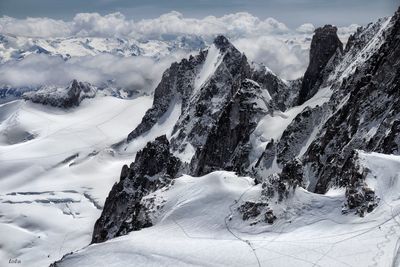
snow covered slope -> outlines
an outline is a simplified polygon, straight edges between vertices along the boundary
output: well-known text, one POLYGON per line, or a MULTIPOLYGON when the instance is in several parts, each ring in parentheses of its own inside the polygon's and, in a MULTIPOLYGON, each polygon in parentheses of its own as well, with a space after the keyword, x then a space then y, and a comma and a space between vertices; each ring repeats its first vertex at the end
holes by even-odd
POLYGON ((151 104, 151 97, 145 96, 129 100, 107 96, 84 100, 79 107, 67 111, 20 100, 0 105, 0 236, 0 267, 11 258, 19 258, 25 266, 45 266, 58 259, 67 252, 83 247, 90 242, 94 222, 100 214, 105 198, 122 165, 131 159, 134 154, 115 155, 110 146, 124 138, 139 122, 144 113, 151 104))
POLYGON ((262 222, 257 222, 257 227, 251 226, 250 221, 243 221, 238 208, 247 201, 256 201, 260 195, 261 185, 255 187, 250 177, 239 177, 229 172, 215 172, 202 177, 193 177, 185 175, 176 179, 174 184, 167 190, 157 191, 147 197, 163 208, 154 211, 156 225, 128 235, 82 249, 64 257, 56 266, 124 266, 134 264, 138 266, 328 266, 389 266, 398 260, 397 253, 398 233, 400 229, 400 223, 396 217, 400 212, 399 188, 400 184, 400 157, 387 155, 375 154, 361 154, 362 162, 372 170, 367 182, 375 187, 383 203, 366 218, 362 218, 341 214, 341 204, 344 198, 344 190, 331 190, 326 196, 311 193, 299 188, 293 193, 293 197, 281 206, 281 210, 274 205, 274 210, 280 210, 277 214, 278 220, 272 225, 262 222), (389 173, 380 171, 384 169, 390 169, 389 173))

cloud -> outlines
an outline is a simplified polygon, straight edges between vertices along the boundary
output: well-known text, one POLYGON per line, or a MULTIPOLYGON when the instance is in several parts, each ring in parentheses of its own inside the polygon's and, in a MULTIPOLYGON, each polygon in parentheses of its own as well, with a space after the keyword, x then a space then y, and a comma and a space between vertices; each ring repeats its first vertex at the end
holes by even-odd
MULTIPOLYGON (((149 40, 158 40, 161 45, 165 42, 177 40, 178 36, 191 35, 200 36, 209 43, 218 34, 224 34, 252 61, 265 64, 278 75, 286 79, 294 79, 303 75, 308 63, 308 56, 311 39, 315 26, 309 23, 304 24, 295 29, 290 29, 284 24, 272 18, 260 19, 246 12, 240 12, 219 17, 209 16, 200 19, 184 17, 181 13, 173 11, 152 19, 146 19, 135 21, 127 18, 122 14, 117 12, 103 16, 97 13, 79 13, 70 21, 55 20, 48 18, 35 18, 19 19, 8 17, 0 17, 0 32, 20 36, 29 36, 33 37, 26 45, 33 45, 35 39, 54 37, 92 37, 133 39, 145 43, 149 40)), ((155 88, 156 83, 170 63, 182 57, 182 53, 162 55, 159 62, 149 57, 129 57, 125 58, 104 54, 93 56, 73 57, 66 62, 60 58, 41 55, 33 55, 19 61, 8 62, 0 67, 0 83, 6 83, 15 86, 20 86, 67 82, 74 78, 98 84, 110 79, 114 80, 121 86, 132 88, 155 88)), ((355 31, 358 25, 351 25, 347 27, 341 27, 338 31, 341 40, 345 42, 351 33, 355 31)), ((19 45, 17 41, 14 45, 17 51, 19 45)), ((0 57, 2 52, 0 43, 0 57)))
POLYGON ((176 53, 157 61, 149 57, 135 56, 137 57, 121 57, 108 54, 102 54, 94 56, 78 57, 65 61, 60 57, 51 56, 43 54, 32 54, 21 60, 17 61, 8 61, 0 66, 0 83, 10 85, 14 87, 34 87, 44 85, 56 85, 63 86, 69 83, 73 79, 77 79, 81 81, 86 81, 96 85, 101 85, 110 80, 114 80, 117 86, 132 90, 151 91, 158 83, 164 70, 173 62, 181 59, 185 54, 176 53))
POLYGON ((142 20, 135 24, 135 33, 142 38, 159 38, 165 35, 174 35, 191 34, 205 36, 214 36, 218 34, 223 34, 233 38, 243 36, 248 36, 286 32, 289 30, 284 24, 279 22, 272 18, 262 20, 245 12, 241 12, 220 17, 210 16, 200 19, 184 18, 182 14, 177 12, 171 12, 154 19, 142 20))
POLYGON ((73 20, 70 24, 70 35, 74 35, 86 37, 88 36, 95 37, 103 37, 126 36, 131 36, 134 29, 134 22, 131 20, 127 20, 123 14, 119 13, 114 13, 103 16, 97 13, 80 13, 75 16, 73 20))
POLYGON ((71 34, 70 27, 72 23, 65 22, 61 20, 56 20, 48 18, 36 18, 16 19, 8 16, 0 17, 0 33, 10 34, 15 35, 22 36, 39 37, 43 37, 45 38, 50 37, 67 36, 71 34))
POLYGON ((94 37, 126 37, 146 39, 153 38, 160 39, 166 35, 182 35, 189 34, 207 36, 213 36, 217 34, 224 34, 231 37, 288 32, 289 30, 286 25, 272 18, 262 20, 246 12, 241 12, 218 17, 210 16, 200 19, 190 18, 186 18, 179 12, 173 11, 152 19, 145 19, 137 21, 127 19, 124 15, 118 12, 103 16, 97 13, 80 13, 75 16, 72 21, 67 22, 48 18, 35 18, 19 19, 8 17, 4 17, 0 18, 0 28, 1 32, 20 36, 41 37, 67 37, 71 36, 94 37))
POLYGON ((301 39, 291 39, 288 35, 286 40, 285 36, 280 38, 269 36, 260 36, 262 37, 241 38, 234 41, 234 45, 241 51, 243 51, 250 61, 262 63, 269 67, 273 72, 286 79, 295 79, 302 76, 308 64, 308 57, 309 55, 308 50, 303 47, 309 45, 310 39, 303 38, 301 39))
POLYGON ((301 33, 312 34, 314 32, 315 28, 316 27, 312 24, 310 23, 306 23, 304 24, 303 24, 296 29, 297 32, 301 33))

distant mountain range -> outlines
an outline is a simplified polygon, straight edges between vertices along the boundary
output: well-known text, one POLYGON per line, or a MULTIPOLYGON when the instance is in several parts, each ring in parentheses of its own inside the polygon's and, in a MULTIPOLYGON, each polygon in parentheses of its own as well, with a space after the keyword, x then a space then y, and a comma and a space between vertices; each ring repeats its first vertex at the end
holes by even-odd
POLYGON ((72 57, 92 56, 104 53, 125 57, 132 56, 147 56, 156 58, 160 58, 177 50, 194 51, 204 48, 207 44, 200 36, 180 36, 173 39, 164 41, 158 40, 149 40, 143 41, 131 39, 115 38, 105 38, 95 37, 91 38, 79 37, 53 38, 38 38, 17 36, 0 34, 0 63, 13 59, 21 59, 32 54, 45 54, 55 56, 59 56, 66 60, 72 57))

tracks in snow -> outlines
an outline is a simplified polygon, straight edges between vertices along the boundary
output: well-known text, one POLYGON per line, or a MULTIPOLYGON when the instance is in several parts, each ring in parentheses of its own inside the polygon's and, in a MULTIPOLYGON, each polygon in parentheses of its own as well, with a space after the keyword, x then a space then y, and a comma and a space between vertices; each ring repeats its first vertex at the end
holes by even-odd
POLYGON ((261 263, 259 258, 256 252, 256 249, 251 242, 251 241, 243 239, 232 231, 232 230, 229 226, 229 225, 228 221, 231 220, 232 217, 234 212, 233 207, 242 200, 243 196, 250 190, 252 189, 252 185, 248 185, 251 186, 247 189, 240 195, 239 199, 234 201, 229 207, 229 209, 230 213, 226 216, 224 220, 227 231, 238 240, 245 243, 245 244, 249 246, 256 259, 258 266, 261 267, 261 263))

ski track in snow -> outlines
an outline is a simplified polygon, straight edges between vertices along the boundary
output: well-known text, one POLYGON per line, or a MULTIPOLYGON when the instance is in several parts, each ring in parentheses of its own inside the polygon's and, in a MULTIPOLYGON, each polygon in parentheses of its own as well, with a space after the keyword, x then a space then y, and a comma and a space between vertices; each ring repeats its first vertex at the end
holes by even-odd
POLYGON ((229 206, 229 209, 230 213, 226 216, 224 220, 226 228, 235 238, 243 242, 250 247, 257 261, 258 266, 261 267, 261 264, 258 256, 257 255, 256 250, 251 242, 252 241, 242 239, 242 238, 234 233, 232 229, 230 229, 229 224, 228 222, 231 217, 232 219, 233 214, 233 210, 232 209, 235 205, 241 201, 243 196, 250 190, 251 190, 251 187, 250 187, 244 191, 240 196, 239 199, 234 201, 232 205, 229 206))

